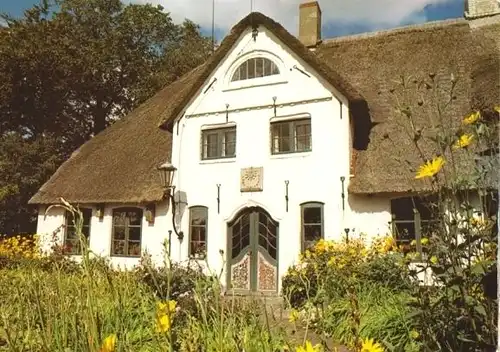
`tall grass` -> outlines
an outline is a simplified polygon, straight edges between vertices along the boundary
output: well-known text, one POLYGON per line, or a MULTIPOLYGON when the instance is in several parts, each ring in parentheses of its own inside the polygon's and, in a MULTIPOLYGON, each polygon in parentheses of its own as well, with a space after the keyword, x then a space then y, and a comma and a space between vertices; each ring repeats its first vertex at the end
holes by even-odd
MULTIPOLYGON (((65 258, 57 255, 49 258, 24 259, 16 264, 8 263, 0 269, 0 350, 20 352, 25 351, 61 352, 76 351, 106 352, 117 351, 178 351, 182 352, 213 351, 222 352, 244 351, 249 352, 282 351, 286 343, 280 329, 274 329, 268 322, 267 310, 262 300, 254 301, 223 296, 218 278, 200 275, 191 277, 174 271, 182 269, 171 264, 166 254, 163 269, 154 268, 146 262, 139 270, 120 272, 112 270, 103 259, 92 259, 82 237, 81 242, 84 251, 81 264, 72 264, 65 258), (169 318, 170 325, 158 331, 159 302, 167 302, 175 299, 177 308, 169 318), (102 343, 110 336, 116 336, 116 343, 106 346, 102 343), (172 282, 182 279, 182 283, 172 282)), ((75 216, 77 228, 81 228, 81 216, 75 216)), ((77 210, 66 204, 67 209, 77 214, 77 210)))

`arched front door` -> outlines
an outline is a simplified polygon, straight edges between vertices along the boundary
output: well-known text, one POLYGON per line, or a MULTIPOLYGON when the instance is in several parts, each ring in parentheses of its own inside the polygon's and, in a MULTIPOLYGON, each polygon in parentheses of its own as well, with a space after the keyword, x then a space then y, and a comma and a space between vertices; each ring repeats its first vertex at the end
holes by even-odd
POLYGON ((236 293, 246 294, 255 292, 272 294, 277 292, 278 286, 278 231, 279 223, 273 220, 269 214, 263 209, 259 207, 252 207, 243 209, 228 225, 228 277, 227 277, 229 285, 236 293))

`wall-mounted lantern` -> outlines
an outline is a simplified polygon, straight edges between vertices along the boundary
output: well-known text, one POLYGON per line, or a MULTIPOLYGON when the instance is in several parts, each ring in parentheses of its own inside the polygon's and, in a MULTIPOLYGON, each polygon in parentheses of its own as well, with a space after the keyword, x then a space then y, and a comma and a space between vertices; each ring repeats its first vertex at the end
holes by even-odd
POLYGON ((176 212, 177 204, 174 198, 175 191, 175 187, 173 183, 174 176, 177 168, 170 163, 171 162, 166 162, 157 168, 160 176, 161 184, 164 190, 164 197, 168 197, 171 203, 172 209, 172 223, 173 229, 178 238, 179 242, 183 240, 184 236, 183 232, 178 230, 175 221, 175 216, 176 212))

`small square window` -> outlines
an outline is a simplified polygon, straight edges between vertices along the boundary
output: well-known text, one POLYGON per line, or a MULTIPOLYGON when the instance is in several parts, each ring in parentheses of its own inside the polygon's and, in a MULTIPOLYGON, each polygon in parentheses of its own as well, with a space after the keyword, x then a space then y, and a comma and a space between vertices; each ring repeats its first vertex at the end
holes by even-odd
POLYGON ((235 157, 236 153, 236 127, 232 127, 228 128, 207 130, 202 131, 202 160, 213 159, 230 158, 235 157))

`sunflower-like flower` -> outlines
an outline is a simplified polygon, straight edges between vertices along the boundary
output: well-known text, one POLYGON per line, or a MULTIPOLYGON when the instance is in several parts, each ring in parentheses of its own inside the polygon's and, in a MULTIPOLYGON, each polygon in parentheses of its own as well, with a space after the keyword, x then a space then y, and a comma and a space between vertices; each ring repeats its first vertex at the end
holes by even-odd
POLYGON ((321 347, 319 344, 314 346, 312 344, 310 341, 306 341, 304 345, 305 346, 299 346, 296 348, 296 352, 319 352, 321 351, 321 347))
POLYGON ((115 352, 116 340, 117 339, 115 334, 111 334, 105 338, 99 352, 115 352))
POLYGON ((471 134, 464 134, 460 136, 453 146, 454 149, 457 149, 464 148, 470 145, 474 138, 475 137, 471 134))
POLYGON ((292 323, 296 322, 299 318, 299 312, 297 310, 293 309, 290 314, 289 317, 289 321, 292 323))
POLYGON ((166 314, 161 314, 163 315, 158 315, 156 319, 156 331, 160 333, 168 332, 170 330, 171 326, 171 320, 170 316, 166 314))
POLYGON ((473 124, 478 121, 481 117, 481 115, 479 111, 477 111, 470 114, 463 119, 463 124, 468 125, 473 124))
POLYGON ((499 106, 495 106, 494 109, 496 112, 500 114, 500 104, 499 106))
POLYGON ((436 175, 441 169, 445 163, 445 161, 443 157, 442 156, 438 156, 429 161, 422 165, 420 167, 415 177, 417 179, 419 179, 427 177, 432 177, 436 175))
POLYGON ((361 352, 384 352, 384 350, 382 346, 378 343, 374 342, 374 339, 367 339, 363 341, 362 345, 361 352))
POLYGON ((172 324, 173 316, 176 310, 176 301, 172 300, 165 302, 160 302, 157 304, 156 323, 156 332, 166 332, 170 330, 172 324))

